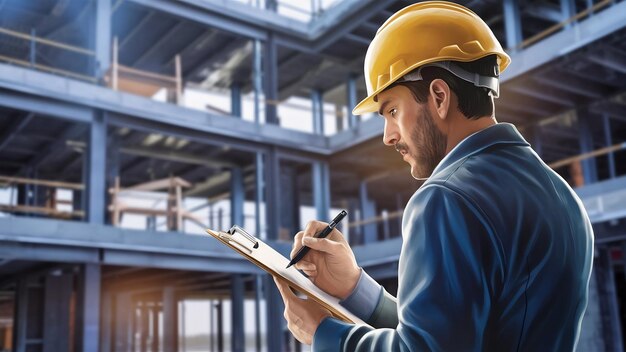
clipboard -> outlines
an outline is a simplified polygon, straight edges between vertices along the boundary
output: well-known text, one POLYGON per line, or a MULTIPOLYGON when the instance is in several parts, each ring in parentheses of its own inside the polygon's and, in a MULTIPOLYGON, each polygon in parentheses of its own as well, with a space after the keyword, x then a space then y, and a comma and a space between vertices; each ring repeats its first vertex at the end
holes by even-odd
POLYGON ((253 236, 249 234, 243 229, 236 225, 226 232, 218 231, 206 229, 206 232, 241 255, 248 260, 273 276, 285 282, 291 287, 304 294, 329 310, 334 317, 346 322, 361 325, 369 325, 339 304, 339 299, 328 294, 316 286, 298 270, 294 266, 287 268, 289 260, 270 246, 253 236))

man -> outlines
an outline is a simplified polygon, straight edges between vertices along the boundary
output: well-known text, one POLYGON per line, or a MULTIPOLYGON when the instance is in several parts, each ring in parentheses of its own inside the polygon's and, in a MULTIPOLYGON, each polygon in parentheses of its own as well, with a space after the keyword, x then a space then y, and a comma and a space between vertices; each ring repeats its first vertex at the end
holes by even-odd
POLYGON ((570 351, 575 348, 586 303, 592 261, 593 235, 590 223, 580 201, 562 178, 546 166, 512 125, 496 123, 492 98, 498 96, 498 76, 510 60, 485 23, 471 11, 457 4, 435 1, 415 4, 402 9, 383 24, 368 49, 364 66, 369 96, 355 108, 355 113, 378 111, 385 121, 384 143, 395 148, 410 166, 412 177, 426 181, 407 203, 403 218, 403 244, 399 261, 397 301, 358 267, 350 248, 336 229, 325 239, 312 238, 326 223, 313 222, 295 236, 294 253, 304 244, 313 250, 295 266, 304 271, 318 287, 341 300, 342 304, 372 326, 358 326, 339 321, 314 302, 298 298, 282 282, 277 284, 285 302, 288 327, 297 339, 312 346, 313 350, 370 351, 570 351))

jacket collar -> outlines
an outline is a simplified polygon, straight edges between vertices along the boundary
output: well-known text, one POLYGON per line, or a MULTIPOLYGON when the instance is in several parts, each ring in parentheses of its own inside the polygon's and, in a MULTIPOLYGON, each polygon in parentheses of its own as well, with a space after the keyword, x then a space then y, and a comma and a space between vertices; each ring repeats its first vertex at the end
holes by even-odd
POLYGON ((483 150, 494 145, 503 144, 523 146, 530 146, 513 124, 507 123, 498 123, 479 131, 465 138, 450 151, 434 169, 432 176, 454 163, 460 160, 479 153, 483 150))

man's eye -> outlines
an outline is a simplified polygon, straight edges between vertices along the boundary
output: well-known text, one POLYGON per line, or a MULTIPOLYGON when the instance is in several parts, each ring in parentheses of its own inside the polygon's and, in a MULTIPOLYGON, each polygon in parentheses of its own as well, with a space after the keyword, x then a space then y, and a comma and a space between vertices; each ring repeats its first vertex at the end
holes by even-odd
POLYGON ((397 110, 398 109, 394 108, 390 110, 389 111, 390 116, 395 117, 396 112, 397 114, 397 110))

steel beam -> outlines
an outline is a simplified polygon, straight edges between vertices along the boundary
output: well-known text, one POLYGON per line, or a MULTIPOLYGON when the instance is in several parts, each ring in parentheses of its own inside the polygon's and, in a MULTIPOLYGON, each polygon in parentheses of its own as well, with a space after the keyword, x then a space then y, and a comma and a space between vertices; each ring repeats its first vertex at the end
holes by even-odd
POLYGON ((35 115, 34 113, 30 113, 23 117, 18 119, 14 119, 10 124, 4 131, 0 133, 0 152, 11 142, 13 138, 23 130, 30 122, 35 115))
POLYGON ((96 29, 95 33, 96 37, 95 42, 95 46, 96 65, 94 74, 98 79, 103 79, 110 65, 111 57, 111 4, 112 0, 103 0, 97 1, 96 10, 96 18, 95 25, 96 29))
POLYGON ((602 51, 594 51, 586 54, 586 58, 590 61, 600 65, 616 71, 623 74, 626 74, 626 54, 618 51, 612 48, 607 48, 602 51))
POLYGON ((607 101, 600 102, 590 105, 590 111, 600 114, 605 114, 619 121, 626 122, 626 105, 615 102, 607 101))
POLYGON ((559 32, 552 35, 531 46, 512 55, 512 62, 507 69, 501 76, 501 84, 520 75, 528 72, 556 59, 561 58, 575 51, 612 33, 616 33, 626 26, 626 21, 624 21, 622 13, 626 13, 626 2, 617 2, 612 5, 610 9, 595 14, 591 17, 578 23, 570 28, 559 32))

